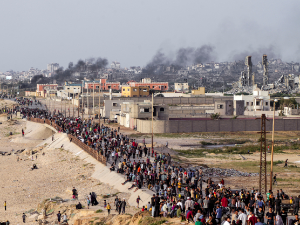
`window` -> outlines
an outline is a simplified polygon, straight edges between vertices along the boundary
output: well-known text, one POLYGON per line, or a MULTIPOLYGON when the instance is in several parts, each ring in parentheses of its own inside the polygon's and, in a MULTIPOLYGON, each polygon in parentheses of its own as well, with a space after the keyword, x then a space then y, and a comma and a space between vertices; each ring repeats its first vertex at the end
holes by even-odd
POLYGON ((164 111, 164 108, 160 108, 160 111, 164 111))
POLYGON ((112 86, 108 86, 108 89, 112 88, 110 87, 112 86))
POLYGON ((247 102, 246 105, 249 106, 249 102, 247 102))
POLYGON ((117 107, 119 105, 117 103, 113 103, 113 107, 117 107))
POLYGON ((96 86, 96 89, 99 89, 99 86, 96 86))
POLYGON ((137 88, 134 88, 133 91, 136 92, 137 90, 137 88))
POLYGON ((260 105, 260 101, 256 101, 256 106, 259 106, 260 105))
POLYGON ((144 112, 149 112, 149 108, 144 108, 144 112))
POLYGON ((268 102, 266 102, 265 105, 268 106, 268 102))
POLYGON ((123 88, 123 91, 125 91, 125 88, 123 88))
POLYGON ((143 89, 143 92, 147 92, 147 89, 143 89))
POLYGON ((253 106, 253 102, 251 102, 251 106, 253 106))
POLYGON ((131 89, 128 88, 127 90, 129 91, 131 89))
POLYGON ((217 107, 219 109, 223 109, 223 104, 218 104, 217 107))

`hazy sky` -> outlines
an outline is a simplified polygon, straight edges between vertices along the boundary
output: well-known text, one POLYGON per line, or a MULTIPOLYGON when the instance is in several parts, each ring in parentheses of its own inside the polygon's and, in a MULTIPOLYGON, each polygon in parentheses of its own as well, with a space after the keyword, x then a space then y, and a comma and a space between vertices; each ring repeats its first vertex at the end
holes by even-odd
POLYGON ((4 0, 0 0, 0 71, 4 72, 11 69, 18 71, 27 70, 31 67, 45 69, 47 63, 56 62, 65 67, 71 61, 76 62, 80 59, 85 59, 91 57, 105 57, 110 61, 119 61, 122 67, 129 66, 145 66, 159 49, 170 55, 180 47, 199 47, 206 44, 215 46, 216 60, 221 61, 227 61, 237 59, 244 59, 245 54, 251 54, 256 51, 274 55, 286 61, 300 61, 300 0, 253 0, 249 1, 239 0, 150 0, 105 0, 4 0))

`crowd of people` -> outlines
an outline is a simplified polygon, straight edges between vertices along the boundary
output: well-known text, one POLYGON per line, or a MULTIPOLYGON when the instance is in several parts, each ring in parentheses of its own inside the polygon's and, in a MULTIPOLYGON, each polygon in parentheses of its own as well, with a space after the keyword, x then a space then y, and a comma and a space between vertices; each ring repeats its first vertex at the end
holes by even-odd
MULTIPOLYGON (((153 191, 153 196, 149 202, 142 205, 142 211, 149 210, 153 217, 166 216, 175 217, 179 217, 197 225, 216 225, 220 224, 245 225, 261 225, 266 221, 268 225, 287 225, 287 211, 281 207, 282 200, 289 197, 281 190, 274 194, 270 191, 266 196, 262 195, 256 190, 232 190, 226 185, 223 179, 216 183, 199 169, 193 170, 176 165, 172 161, 170 154, 158 153, 146 147, 144 140, 141 146, 136 141, 121 133, 119 129, 112 129, 104 125, 100 125, 91 119, 74 118, 70 117, 65 118, 59 111, 56 115, 51 114, 45 110, 36 109, 22 108, 21 112, 25 118, 35 118, 48 119, 62 128, 62 132, 71 134, 102 155, 106 157, 107 161, 110 165, 110 170, 126 175, 126 180, 122 185, 130 181, 131 185, 128 189, 132 189, 136 191, 143 188, 148 189, 153 191)), ((116 211, 120 213, 125 213, 126 201, 116 198, 115 203, 116 211)), ((298 224, 298 220, 299 198, 294 198, 295 218, 289 221, 289 225, 298 224)), ((110 212, 111 206, 105 203, 105 208, 110 212)), ((138 196, 137 201, 137 207, 139 207, 140 199, 138 196)))

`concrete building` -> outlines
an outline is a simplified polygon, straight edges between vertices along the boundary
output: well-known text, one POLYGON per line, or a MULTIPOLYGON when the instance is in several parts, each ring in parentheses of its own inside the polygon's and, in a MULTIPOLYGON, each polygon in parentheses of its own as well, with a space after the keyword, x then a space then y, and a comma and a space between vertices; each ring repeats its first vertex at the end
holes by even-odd
POLYGON ((222 115, 233 115, 234 107, 233 105, 233 101, 231 100, 227 100, 225 101, 215 102, 215 105, 214 112, 219 114, 222 115))
MULTIPOLYGON (((124 100, 104 100, 104 108, 102 116, 106 118, 108 118, 112 120, 116 118, 116 116, 120 115, 121 110, 121 106, 124 102, 124 100)), ((126 102, 133 102, 133 100, 126 100, 126 102)))
POLYGON ((180 92, 187 92, 189 91, 189 87, 188 83, 174 83, 174 90, 180 92))
POLYGON ((169 89, 169 85, 168 82, 152 82, 150 78, 145 78, 141 80, 143 81, 142 82, 138 82, 132 81, 128 82, 128 85, 132 87, 136 87, 143 86, 143 87, 147 86, 149 89, 154 90, 163 91, 167 91, 169 89))
POLYGON ((123 97, 145 97, 149 96, 149 88, 146 86, 139 86, 135 87, 127 86, 122 86, 121 90, 122 96, 123 97))
POLYGON ((258 88, 255 88, 253 92, 253 95, 234 95, 234 100, 244 100, 244 103, 245 111, 270 111, 270 96, 268 92, 269 91, 262 91, 258 88))
POLYGON ((56 71, 58 68, 59 70, 59 64, 57 63, 50 63, 52 64, 47 64, 47 70, 51 72, 52 73, 56 71))
POLYGON ((63 89, 67 94, 68 96, 73 98, 79 94, 80 94, 82 89, 82 85, 80 82, 79 84, 73 83, 65 82, 64 89, 63 89))
POLYGON ((94 89, 99 90, 99 86, 100 88, 100 90, 110 90, 108 89, 116 90, 120 90, 120 82, 107 82, 107 79, 100 79, 99 81, 97 80, 93 82, 90 81, 84 82, 84 88, 87 89, 94 89))
POLYGON ((55 84, 37 84, 37 91, 36 89, 37 94, 36 96, 46 97, 47 95, 47 91, 49 94, 50 90, 51 92, 53 91, 57 91, 57 86, 59 85, 55 84))
POLYGON ((192 90, 192 95, 205 95, 205 87, 199 87, 198 90, 192 90))

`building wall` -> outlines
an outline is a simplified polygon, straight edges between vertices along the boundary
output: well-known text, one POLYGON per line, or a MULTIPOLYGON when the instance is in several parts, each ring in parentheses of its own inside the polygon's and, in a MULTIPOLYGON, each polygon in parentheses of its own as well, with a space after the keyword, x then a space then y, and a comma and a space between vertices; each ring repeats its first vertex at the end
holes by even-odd
POLYGON ((146 86, 135 87, 127 86, 123 86, 121 89, 122 96, 125 97, 145 97, 149 96, 149 88, 146 86))
POLYGON ((198 90, 192 90, 192 95, 205 95, 205 87, 199 87, 198 90))
POLYGON ((100 79, 100 81, 98 82, 85 82, 85 88, 91 89, 95 89, 99 90, 99 86, 100 86, 100 90, 108 90, 110 89, 115 90, 119 90, 120 88, 120 83, 118 82, 107 82, 107 80, 105 79, 100 79))
POLYGON ((150 89, 152 90, 167 91, 169 88, 168 82, 153 82, 149 83, 137 82, 129 82, 129 86, 134 87, 142 86, 146 86, 150 89))
POLYGON ((188 91, 189 90, 189 86, 188 83, 174 83, 174 90, 177 91, 188 91))
MULTIPOLYGON (((250 131, 260 131, 261 127, 261 121, 258 119, 223 119, 219 120, 155 120, 153 126, 154 127, 153 132, 156 133, 176 133, 199 132, 227 132, 250 131)), ((300 119, 275 119, 275 131, 293 131, 300 130, 300 119)), ((138 132, 145 133, 152 133, 152 125, 151 120, 145 120, 137 119, 136 124, 138 132)), ((266 130, 271 132, 272 128, 272 119, 266 121, 266 130)))
POLYGON ((233 115, 234 108, 233 103, 233 101, 231 100, 225 100, 227 101, 222 101, 218 102, 220 101, 215 102, 215 106, 214 111, 215 113, 219 113, 221 115, 233 115))
POLYGON ((235 100, 233 101, 234 107, 234 112, 233 114, 237 116, 242 115, 244 115, 244 106, 245 108, 244 103, 244 101, 242 100, 235 100))

